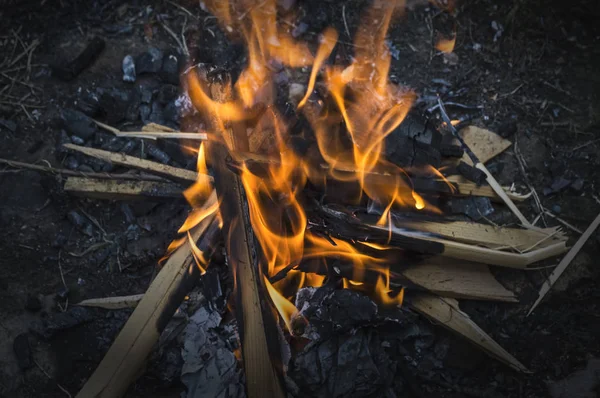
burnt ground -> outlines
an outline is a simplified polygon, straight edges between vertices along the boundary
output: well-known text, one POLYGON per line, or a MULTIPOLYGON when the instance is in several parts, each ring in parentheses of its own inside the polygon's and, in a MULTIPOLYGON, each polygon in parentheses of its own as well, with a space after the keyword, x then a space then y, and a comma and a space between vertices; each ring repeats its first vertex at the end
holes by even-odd
MULTIPOLYGON (((500 4, 485 0, 459 3, 455 20, 433 7, 416 6, 390 30, 389 45, 397 53, 392 64, 393 79, 415 89, 424 100, 439 91, 450 100, 484 108, 473 112, 455 108, 454 116, 499 133, 517 143, 525 161, 525 176, 520 170, 513 147, 491 162, 502 183, 525 188, 527 178, 539 193, 543 206, 582 231, 598 213, 598 153, 600 145, 600 80, 596 68, 600 67, 599 27, 600 7, 592 0, 575 3, 560 1, 511 1, 500 4), (449 57, 431 49, 439 31, 447 32, 454 23, 458 31, 455 53, 449 57), (563 178, 566 182, 554 192, 563 178)), ((0 397, 66 396, 57 384, 74 394, 88 378, 130 312, 85 311, 85 321, 46 340, 30 330, 42 328, 67 304, 86 298, 143 293, 155 272, 155 265, 187 212, 181 203, 123 204, 70 197, 62 191, 63 177, 7 168, 0 173, 0 397), (22 371, 17 364, 11 347, 16 336, 27 332, 35 363, 22 371), (72 210, 84 217, 84 226, 73 222, 72 210), (41 303, 42 311, 31 308, 41 303)), ((167 4, 113 1, 65 2, 24 2, 16 6, 1 1, 0 56, 0 157, 38 163, 43 159, 56 166, 64 165, 68 157, 57 149, 61 131, 60 112, 64 107, 75 107, 97 88, 131 91, 131 84, 122 81, 121 63, 125 54, 137 55, 152 47, 177 51, 177 46, 158 21, 162 19, 178 33, 185 18, 199 39, 200 56, 217 64, 236 62, 215 23, 196 3, 184 4, 198 20, 167 4), (101 36, 108 44, 94 64, 68 83, 52 75, 52 67, 73 59, 94 36, 101 36), (15 60, 33 40, 40 40, 33 53, 15 60), (29 77, 27 84, 17 83, 4 76, 21 79, 29 77)), ((451 342, 443 363, 453 377, 441 387, 430 380, 415 381, 423 396, 457 397, 482 392, 507 397, 550 397, 548 385, 586 367, 589 359, 599 356, 600 296, 598 262, 600 234, 595 233, 545 302, 529 318, 524 318, 532 296, 549 270, 511 275, 504 281, 524 297, 520 305, 466 302, 461 305, 481 326, 534 373, 528 375, 516 373, 437 328, 438 339, 451 342)), ((364 2, 300 2, 300 19, 308 28, 303 37, 312 40, 327 24, 336 27, 342 41, 349 42, 343 18, 352 34, 364 2)), ((180 386, 154 363, 127 396, 179 396, 180 386)), ((532 199, 520 206, 530 220, 539 214, 532 199)), ((498 208, 493 220, 505 225, 511 218, 498 208)), ((546 216, 547 225, 559 225, 555 219, 546 216)), ((579 235, 566 229, 574 239, 579 235)))

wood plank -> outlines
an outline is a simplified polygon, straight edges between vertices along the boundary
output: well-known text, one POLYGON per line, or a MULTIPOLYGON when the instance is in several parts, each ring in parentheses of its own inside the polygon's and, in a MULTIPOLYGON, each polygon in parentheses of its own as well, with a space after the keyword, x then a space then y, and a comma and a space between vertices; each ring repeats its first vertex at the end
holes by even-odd
MULTIPOLYGON (((177 181, 195 182, 197 178, 197 172, 166 165, 148 160, 135 157, 121 153, 115 153, 94 148, 84 147, 72 144, 64 144, 65 148, 118 165, 142 170, 167 178, 177 181)), ((212 176, 208 178, 212 181, 212 176)))
POLYGON ((166 182, 144 181, 118 180, 104 180, 76 177, 68 177, 64 187, 65 191, 75 195, 93 198, 111 200, 132 200, 165 199, 182 198, 183 188, 177 184, 166 182))
MULTIPOLYGON (((111 398, 123 396, 131 382, 136 378, 149 354, 159 338, 160 334, 186 294, 184 287, 189 282, 197 268, 193 260, 190 245, 186 240, 169 258, 156 277, 95 371, 77 395, 80 398, 111 398)), ((215 217, 214 213, 205 219, 191 231, 191 235, 194 240, 198 239, 211 227, 215 217)), ((212 193, 205 206, 213 206, 216 201, 216 194, 212 193)))
POLYGON ((443 222, 417 221, 411 220, 399 220, 395 223, 401 227, 409 228, 414 230, 436 234, 441 237, 466 243, 483 245, 489 248, 512 248, 521 251, 541 247, 546 247, 559 241, 566 241, 566 236, 557 228, 548 228, 541 230, 537 230, 497 227, 478 223, 458 221, 445 223, 443 222))
POLYGON ((425 293, 412 293, 407 301, 408 306, 426 317, 460 335, 476 345, 489 355, 506 364, 517 371, 529 373, 528 369, 515 358, 505 350, 463 312, 459 308, 458 303, 455 299, 440 297, 425 293))
MULTIPOLYGON (((224 129, 222 138, 228 146, 216 141, 207 142, 207 159, 211 162, 215 177, 215 187, 218 195, 220 213, 225 222, 223 226, 223 236, 227 237, 226 248, 228 261, 233 270, 238 323, 246 383, 246 393, 249 398, 261 398, 265 397, 282 398, 286 395, 275 363, 280 363, 281 359, 275 356, 274 352, 279 350, 278 332, 268 294, 265 288, 259 262, 260 250, 250 222, 250 215, 244 187, 240 177, 227 166, 226 159, 231 152, 248 152, 249 146, 248 137, 244 125, 240 123, 233 123, 224 129)), ((211 95, 213 100, 224 103, 230 99, 219 81, 210 84, 211 95)), ((214 123, 218 120, 217 115, 212 115, 214 123)), ((187 75, 194 79, 195 71, 187 75)))
MULTIPOLYGON (((468 126, 462 129, 461 129, 459 133, 465 143, 481 162, 485 163, 504 151, 509 148, 512 144, 510 141, 503 138, 497 134, 486 129, 475 126, 468 126)), ((463 156, 462 161, 470 165, 474 165, 472 161, 466 153, 463 156)))
POLYGON ((453 261, 448 259, 432 259, 423 264, 412 266, 400 273, 411 282, 433 293, 446 297, 482 300, 512 302, 518 302, 517 298, 514 293, 507 289, 498 282, 491 273, 487 265, 453 261))

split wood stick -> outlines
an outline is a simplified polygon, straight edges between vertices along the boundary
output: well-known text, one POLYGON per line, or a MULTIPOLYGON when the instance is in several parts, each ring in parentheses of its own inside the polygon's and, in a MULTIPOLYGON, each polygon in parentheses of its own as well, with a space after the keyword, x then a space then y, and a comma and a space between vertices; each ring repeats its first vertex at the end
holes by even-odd
MULTIPOLYGON (((487 265, 445 260, 441 261, 433 258, 422 264, 408 267, 400 272, 403 276, 416 285, 432 293, 445 297, 492 301, 518 302, 517 298, 513 292, 507 289, 494 278, 487 265)), ((393 268, 390 276, 393 280, 393 268)))
POLYGON ((439 97, 438 99, 439 108, 443 119, 452 132, 456 139, 458 139, 461 145, 472 161, 475 167, 485 173, 487 182, 497 194, 511 210, 515 215, 521 221, 522 225, 528 228, 535 228, 525 217, 516 206, 512 200, 508 196, 504 190, 484 165, 471 150, 457 131, 452 124, 450 119, 445 110, 443 103, 439 97))
MULTIPOLYGON (((226 160, 230 153, 224 144, 210 140, 207 144, 207 160, 212 163, 215 176, 215 186, 219 199, 221 215, 224 221, 223 234, 227 240, 226 249, 229 262, 235 279, 237 308, 236 313, 240 334, 242 354, 246 379, 246 389, 248 398, 261 398, 265 397, 284 398, 285 394, 279 372, 275 367, 280 361, 275 352, 279 347, 277 335, 278 331, 268 299, 268 294, 264 286, 259 261, 260 253, 250 220, 248 204, 242 180, 226 165, 226 160)), ((223 140, 230 144, 230 150, 248 152, 248 139, 244 125, 236 125, 225 129, 223 140)), ((213 100, 224 102, 229 100, 220 82, 213 82, 210 87, 213 100)))
POLYGON ((151 123, 143 127, 141 131, 122 131, 116 128, 96 120, 92 119, 98 126, 110 132, 119 137, 138 138, 143 138, 155 140, 159 138, 170 139, 180 139, 203 140, 207 140, 209 136, 205 133, 187 132, 178 132, 166 126, 160 125, 155 123, 151 123))
MULTIPOLYGON (((193 182, 197 181, 197 172, 179 168, 135 157, 120 153, 115 153, 99 149, 84 147, 72 144, 65 144, 64 147, 84 154, 93 157, 121 166, 125 166, 141 170, 161 176, 170 179, 178 181, 193 182)), ((212 182, 212 176, 208 177, 212 182)))
POLYGON ((75 195, 83 196, 93 198, 110 200, 163 199, 182 198, 183 188, 177 184, 165 182, 141 181, 133 181, 103 180, 75 177, 69 177, 64 186, 64 190, 75 195))
POLYGON ((577 255, 581 249, 600 224, 600 213, 567 254, 553 271, 549 277, 542 286, 537 299, 527 314, 528 317, 539 304, 550 290, 555 283, 577 255))
MULTIPOLYGON (((392 226, 392 234, 443 244, 442 256, 479 263, 519 269, 523 269, 531 264, 562 253, 567 250, 565 241, 559 241, 548 246, 536 249, 529 252, 520 254, 491 249, 482 247, 429 236, 419 233, 415 233, 392 226)), ((371 228, 388 231, 388 227, 370 225, 371 228)))
POLYGON ((458 303, 455 299, 440 297, 425 293, 416 293, 410 295, 406 301, 408 306, 431 320, 460 335, 476 345, 489 355, 508 365, 512 368, 520 372, 531 373, 528 369, 504 349, 474 322, 471 319, 468 315, 459 309, 458 303))
POLYGON ((102 179, 125 180, 163 181, 166 181, 162 178, 154 175, 146 174, 140 174, 122 173, 116 174, 112 173, 92 172, 85 172, 67 169, 57 168, 28 163, 0 158, 0 164, 4 164, 17 169, 25 169, 68 176, 84 177, 91 178, 102 179))
POLYGON ((145 295, 143 294, 135 294, 137 295, 96 298, 84 300, 74 305, 80 306, 84 306, 100 308, 107 309, 116 309, 135 308, 145 295))
POLYGON ((447 239, 460 241, 464 243, 479 244, 491 248, 505 247, 520 250, 533 249, 539 247, 544 247, 566 239, 563 233, 556 228, 547 228, 539 231, 537 230, 497 227, 478 223, 458 221, 454 222, 438 222, 407 220, 397 220, 396 225, 400 227, 412 229, 418 231, 433 233, 447 239))
MULTIPOLYGON (((88 380, 78 394, 77 398, 111 398, 120 397, 124 395, 128 387, 138 375, 146 359, 159 338, 162 331, 199 275, 199 271, 193 259, 189 242, 185 241, 169 258, 154 280, 93 374, 88 380)), ((215 228, 218 235, 218 222, 214 213, 205 219, 191 231, 192 239, 197 240, 202 237, 212 241, 215 235, 215 228)), ((204 207, 208 208, 216 203, 216 194, 212 193, 204 207)))

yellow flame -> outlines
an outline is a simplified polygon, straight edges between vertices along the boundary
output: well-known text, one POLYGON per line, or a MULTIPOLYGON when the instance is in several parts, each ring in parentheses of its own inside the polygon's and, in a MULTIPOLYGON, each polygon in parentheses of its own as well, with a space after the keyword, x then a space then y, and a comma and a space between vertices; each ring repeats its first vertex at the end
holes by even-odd
POLYGON ((265 275, 264 277, 264 282, 267 288, 269 294, 273 302, 285 324, 288 330, 291 330, 291 321, 292 317, 297 311, 296 307, 289 301, 278 292, 269 281, 265 275))
POLYGON ((188 230, 187 235, 193 257, 202 275, 206 273, 205 267, 207 263, 201 250, 197 247, 196 243, 191 236, 191 235, 188 230))

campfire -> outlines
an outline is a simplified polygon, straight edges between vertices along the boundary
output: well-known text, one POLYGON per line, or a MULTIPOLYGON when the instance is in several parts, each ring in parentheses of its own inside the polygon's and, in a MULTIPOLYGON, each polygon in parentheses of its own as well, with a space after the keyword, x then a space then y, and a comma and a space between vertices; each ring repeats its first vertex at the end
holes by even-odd
MULTIPOLYGON (((368 339, 362 327, 379 322, 393 325, 394 333, 408 328, 417 313, 461 335, 492 357, 523 373, 528 368, 498 344, 461 310, 456 299, 518 302, 518 297, 497 281, 488 266, 522 269, 567 251, 566 237, 559 228, 542 228, 526 218, 515 204, 538 194, 521 194, 500 184, 484 164, 510 146, 510 142, 487 130, 451 118, 454 104, 440 93, 434 98, 425 98, 390 74, 393 52, 386 40, 390 27, 408 12, 404 1, 373 0, 364 8, 350 44, 341 38, 343 33, 329 26, 311 40, 299 37, 294 9, 284 9, 274 0, 203 1, 202 8, 214 17, 231 42, 242 43, 247 53, 243 70, 200 62, 187 44, 177 39, 188 58, 180 76, 182 93, 177 102, 181 120, 180 130, 149 122, 139 131, 124 131, 98 120, 84 120, 117 136, 149 142, 148 152, 157 150, 152 141, 169 142, 197 160, 191 169, 126 154, 70 143, 62 145, 66 150, 140 172, 119 174, 71 172, 64 190, 79 195, 112 199, 131 198, 185 198, 192 209, 159 263, 161 269, 144 296, 135 298, 136 309, 91 378, 79 393, 78 397, 122 396, 134 379, 169 321, 198 281, 218 277, 210 272, 217 267, 230 277, 231 293, 226 306, 235 319, 240 343, 236 350, 248 397, 327 395, 312 384, 311 360, 326 361, 314 351, 334 339, 368 339), (513 220, 513 227, 497 227, 482 222, 494 208, 504 208, 513 220)), ((456 33, 437 37, 433 47, 449 59, 456 43, 456 33)), ((579 242, 560 266, 554 282, 580 248, 579 242)), ((342 344, 332 344, 327 355, 336 356, 342 344)), ((582 238, 582 245, 600 221, 596 220, 582 238)), ((535 306, 551 286, 545 285, 535 306)), ((452 5, 436 4, 450 13, 452 5)), ((354 392, 358 384, 351 385, 345 393, 354 392)), ((6 161, 11 166, 25 167, 21 163, 6 161)))

